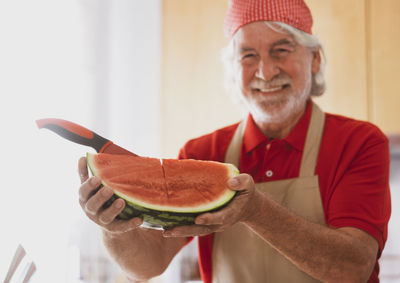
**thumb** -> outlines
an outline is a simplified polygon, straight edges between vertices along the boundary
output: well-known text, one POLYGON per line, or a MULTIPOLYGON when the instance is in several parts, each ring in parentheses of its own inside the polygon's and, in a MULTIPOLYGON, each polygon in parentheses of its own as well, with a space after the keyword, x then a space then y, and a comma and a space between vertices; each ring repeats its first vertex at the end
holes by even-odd
POLYGON ((87 166, 86 159, 85 157, 81 157, 79 160, 78 165, 78 171, 81 183, 85 182, 88 178, 88 170, 87 166))
POLYGON ((254 186, 254 182, 252 177, 250 175, 246 174, 240 174, 240 175, 233 177, 227 181, 230 189, 235 191, 239 191, 243 190, 250 189, 251 186, 254 186))

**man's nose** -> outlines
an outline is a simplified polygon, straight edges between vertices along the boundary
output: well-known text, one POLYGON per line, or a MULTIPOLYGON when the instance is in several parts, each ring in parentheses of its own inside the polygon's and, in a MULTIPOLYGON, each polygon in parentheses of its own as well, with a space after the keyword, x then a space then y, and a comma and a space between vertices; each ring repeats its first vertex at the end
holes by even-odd
POLYGON ((271 80, 273 78, 280 73, 280 70, 278 66, 270 59, 263 59, 259 61, 257 70, 256 71, 255 76, 260 79, 267 81, 271 80))

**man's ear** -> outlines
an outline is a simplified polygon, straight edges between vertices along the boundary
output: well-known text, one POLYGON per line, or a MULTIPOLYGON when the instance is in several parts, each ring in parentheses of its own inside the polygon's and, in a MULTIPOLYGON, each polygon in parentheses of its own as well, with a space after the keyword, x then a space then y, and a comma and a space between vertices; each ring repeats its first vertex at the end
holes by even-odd
POLYGON ((312 52, 312 57, 313 55, 312 62, 312 67, 311 65, 312 74, 315 74, 319 72, 321 63, 321 53, 319 49, 317 50, 312 52))

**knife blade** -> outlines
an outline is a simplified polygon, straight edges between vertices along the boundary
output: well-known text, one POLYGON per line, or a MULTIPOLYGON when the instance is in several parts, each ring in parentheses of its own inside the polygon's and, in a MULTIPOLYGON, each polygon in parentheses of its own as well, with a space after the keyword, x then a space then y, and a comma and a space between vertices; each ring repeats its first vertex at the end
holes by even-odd
POLYGON ((45 118, 43 119, 36 120, 36 123, 39 129, 45 128, 70 141, 80 144, 92 147, 96 152, 103 153, 115 154, 128 155, 137 155, 115 144, 111 141, 82 126, 72 122, 66 120, 54 118, 45 118))

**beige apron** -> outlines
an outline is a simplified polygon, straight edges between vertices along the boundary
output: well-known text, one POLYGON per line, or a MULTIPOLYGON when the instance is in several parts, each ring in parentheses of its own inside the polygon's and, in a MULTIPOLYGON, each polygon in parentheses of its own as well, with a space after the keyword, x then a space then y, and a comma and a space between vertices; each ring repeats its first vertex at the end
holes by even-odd
MULTIPOLYGON (((233 283, 296 282, 318 282, 299 269, 267 243, 260 238, 243 224, 239 223, 223 232, 215 233, 214 238, 212 262, 213 283, 233 283)), ((324 213, 321 200, 318 180, 318 176, 314 175, 319 149, 324 127, 325 115, 316 104, 313 104, 310 124, 308 129, 301 162, 299 177, 285 180, 260 183, 256 183, 256 189, 268 195, 277 202, 291 210, 298 215, 316 223, 325 224, 324 213)), ((225 162, 239 165, 239 159, 245 126, 243 121, 237 129, 228 148, 225 158, 225 162)))

